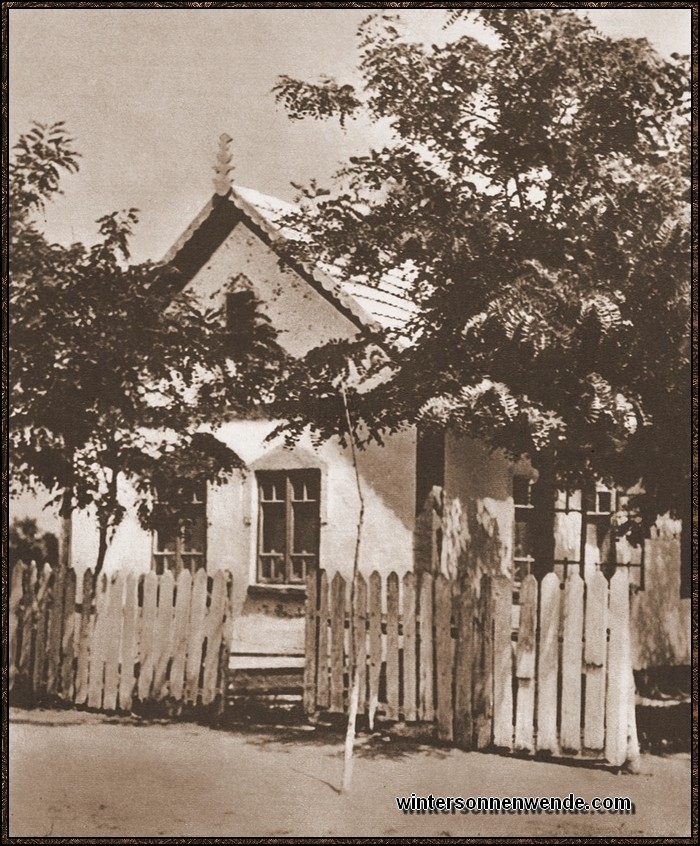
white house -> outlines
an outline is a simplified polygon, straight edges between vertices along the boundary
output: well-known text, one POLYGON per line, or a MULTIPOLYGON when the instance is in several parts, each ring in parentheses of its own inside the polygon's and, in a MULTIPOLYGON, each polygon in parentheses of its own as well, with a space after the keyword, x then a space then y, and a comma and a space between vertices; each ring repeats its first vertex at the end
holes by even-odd
MULTIPOLYGON (((304 577, 310 567, 351 574, 359 508, 352 456, 333 439, 316 448, 307 437, 290 450, 281 437, 266 441, 277 422, 255 419, 229 423, 217 430, 217 437, 231 447, 247 464, 221 485, 208 485, 188 507, 181 532, 166 537, 142 530, 132 509, 117 530, 105 557, 106 572, 127 567, 144 573, 152 568, 229 568, 233 574, 235 616, 234 650, 238 666, 298 664, 303 654, 304 577)), ((419 438, 412 427, 358 453, 358 466, 366 507, 359 566, 364 573, 440 568, 452 573, 464 539, 466 510, 474 505, 485 518, 496 520, 501 547, 500 569, 519 580, 532 566, 528 527, 533 512, 528 492, 534 473, 526 463, 515 465, 472 440, 452 436, 419 438)), ((285 236, 279 219, 290 206, 249 189, 229 185, 221 168, 214 194, 163 260, 179 270, 181 283, 226 309, 230 279, 239 279, 252 289, 278 334, 278 343, 296 357, 332 339, 351 339, 364 325, 398 334, 415 311, 408 284, 399 277, 386 277, 378 288, 344 280, 314 267, 280 266, 276 247, 285 236)), ((615 509, 615 493, 601 488, 587 496, 562 494, 557 505, 555 567, 563 578, 572 566, 582 571, 615 562, 631 567, 632 580, 640 589, 637 616, 644 628, 636 659, 637 665, 690 663, 690 600, 679 598, 679 556, 665 562, 613 540, 609 520, 615 509), (643 594, 655 585, 652 604, 643 594), (650 639, 649 626, 659 629, 650 639)), ((98 537, 94 519, 87 512, 74 515, 71 561, 79 574, 96 561, 98 537)), ((14 504, 13 515, 21 512, 23 503, 14 504)))

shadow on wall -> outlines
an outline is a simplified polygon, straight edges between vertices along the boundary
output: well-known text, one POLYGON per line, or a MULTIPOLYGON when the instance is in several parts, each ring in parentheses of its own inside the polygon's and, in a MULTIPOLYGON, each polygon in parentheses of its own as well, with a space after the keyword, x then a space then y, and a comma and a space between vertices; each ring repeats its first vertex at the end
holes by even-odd
POLYGON ((680 544, 676 538, 652 538, 646 542, 645 559, 645 590, 636 593, 632 605, 632 621, 634 656, 634 665, 637 670, 652 667, 690 665, 690 600, 680 599, 680 544))
MULTIPOLYGON (((415 515, 415 486, 416 440, 415 430, 410 429, 393 434, 387 438, 384 447, 373 444, 358 453, 358 466, 362 480, 396 516, 409 531, 413 530, 415 515)), ((348 460, 351 460, 348 450, 348 460)))

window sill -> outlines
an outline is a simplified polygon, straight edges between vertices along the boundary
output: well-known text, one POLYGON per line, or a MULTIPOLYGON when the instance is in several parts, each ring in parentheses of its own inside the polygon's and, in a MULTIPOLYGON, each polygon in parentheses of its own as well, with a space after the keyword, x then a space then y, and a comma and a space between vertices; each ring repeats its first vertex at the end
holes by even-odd
POLYGON ((252 597, 259 597, 284 596, 294 598, 305 599, 306 595, 306 588, 302 585, 274 584, 266 584, 252 584, 248 586, 248 595, 252 597))

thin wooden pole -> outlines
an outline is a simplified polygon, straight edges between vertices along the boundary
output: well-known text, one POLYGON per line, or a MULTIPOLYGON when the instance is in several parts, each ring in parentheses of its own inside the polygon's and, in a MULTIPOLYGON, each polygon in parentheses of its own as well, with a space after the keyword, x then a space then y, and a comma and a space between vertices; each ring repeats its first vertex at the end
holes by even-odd
POLYGON ((359 568, 360 546, 365 506, 360 479, 351 420, 347 400, 345 388, 341 381, 340 387, 344 408, 360 507, 358 516, 357 533, 354 553, 353 570, 350 598, 350 632, 351 684, 348 719, 344 748, 344 759, 342 783, 341 791, 345 792, 349 789, 352 779, 353 757, 359 696, 360 676, 360 669, 355 648, 355 589, 359 568))

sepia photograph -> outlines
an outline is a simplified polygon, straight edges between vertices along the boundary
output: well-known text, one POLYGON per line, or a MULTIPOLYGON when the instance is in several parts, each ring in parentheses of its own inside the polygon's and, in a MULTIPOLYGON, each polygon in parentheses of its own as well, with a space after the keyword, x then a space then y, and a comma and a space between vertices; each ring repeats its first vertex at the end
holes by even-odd
POLYGON ((697 4, 430 4, 3 3, 3 415, 3 843, 67 840, 374 841, 697 840, 697 433, 696 190, 697 4))

